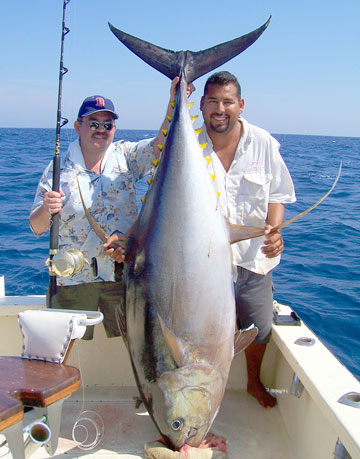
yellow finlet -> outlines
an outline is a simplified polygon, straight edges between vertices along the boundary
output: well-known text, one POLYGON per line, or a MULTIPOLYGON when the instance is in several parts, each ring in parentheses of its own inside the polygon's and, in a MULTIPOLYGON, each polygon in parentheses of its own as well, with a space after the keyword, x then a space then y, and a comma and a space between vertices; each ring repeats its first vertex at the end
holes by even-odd
POLYGON ((220 197, 221 193, 220 191, 217 191, 217 197, 220 197))
POLYGON ((164 145, 162 144, 157 144, 158 149, 161 151, 163 150, 164 145))
POLYGON ((208 156, 204 157, 204 158, 208 164, 212 161, 212 158, 209 156, 208 156))
POLYGON ((151 177, 147 179, 146 182, 150 185, 153 180, 153 177, 151 177))
POLYGON ((141 199, 140 199, 143 204, 146 198, 145 194, 141 199))
POLYGON ((156 159, 152 161, 153 165, 156 166, 158 165, 159 161, 160 160, 156 159))
POLYGON ((194 106, 194 102, 192 102, 188 103, 189 110, 190 109, 194 106))
POLYGON ((202 144, 200 144, 200 147, 203 149, 205 149, 206 145, 207 147, 207 142, 206 142, 202 144))
POLYGON ((165 137, 168 133, 168 129, 163 129, 161 130, 165 137))
POLYGON ((199 128, 195 130, 196 135, 199 135, 201 133, 202 129, 203 128, 199 128))
POLYGON ((170 122, 172 120, 172 116, 171 115, 167 115, 166 117, 170 122))
POLYGON ((199 115, 195 115, 191 117, 192 122, 193 122, 197 119, 199 115))
POLYGON ((175 101, 171 101, 170 104, 170 105, 173 109, 175 106, 175 101))
POLYGON ((210 174, 211 179, 214 180, 215 180, 216 176, 216 174, 210 174))

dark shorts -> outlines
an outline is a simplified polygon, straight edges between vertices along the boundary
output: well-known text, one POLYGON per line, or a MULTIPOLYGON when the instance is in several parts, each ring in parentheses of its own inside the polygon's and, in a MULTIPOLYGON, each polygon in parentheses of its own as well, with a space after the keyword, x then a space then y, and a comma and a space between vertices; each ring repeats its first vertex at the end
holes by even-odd
POLYGON ((237 268, 238 276, 235 286, 236 309, 237 323, 240 329, 246 328, 254 324, 259 330, 258 334, 254 342, 260 344, 265 344, 269 342, 272 327, 273 307, 273 292, 272 271, 265 275, 254 273, 238 266, 237 268))
MULTIPOLYGON (((104 316, 103 324, 108 338, 121 336, 117 319, 124 309, 125 301, 124 297, 125 293, 125 287, 122 278, 114 282, 96 282, 71 286, 58 286, 55 298, 56 308, 63 309, 73 309, 95 311, 100 310, 104 316)), ((94 326, 88 326, 82 339, 89 340, 93 339, 94 326)))

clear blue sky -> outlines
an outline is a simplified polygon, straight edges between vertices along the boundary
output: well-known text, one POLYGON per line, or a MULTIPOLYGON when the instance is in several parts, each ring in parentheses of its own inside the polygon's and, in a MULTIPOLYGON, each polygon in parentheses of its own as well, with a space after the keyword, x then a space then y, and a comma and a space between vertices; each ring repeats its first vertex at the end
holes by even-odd
MULTIPOLYGON (((360 33, 359 28, 360 0, 305 0, 298 2, 287 0, 230 0, 226 1, 196 0, 192 2, 144 0, 71 0, 67 6, 66 24, 71 30, 65 41, 64 64, 69 70, 63 81, 62 113, 72 122, 83 99, 89 95, 100 94, 112 99, 120 116, 117 128, 132 129, 158 129, 167 104, 170 81, 138 58, 122 45, 109 30, 107 23, 111 22, 115 27, 163 47, 175 50, 201 50, 245 34, 260 26, 272 15, 272 20, 268 28, 255 44, 221 68, 237 75, 241 84, 245 101, 245 116, 249 121, 275 133, 328 135, 360 137, 360 33)), ((1 63, 0 77, 1 97, 0 127, 55 127, 56 117, 62 11, 63 0, 14 0, 1 2, 0 21, 1 63)), ((197 91, 192 97, 196 104, 191 113, 199 114, 198 105, 206 75, 195 82, 197 91)))

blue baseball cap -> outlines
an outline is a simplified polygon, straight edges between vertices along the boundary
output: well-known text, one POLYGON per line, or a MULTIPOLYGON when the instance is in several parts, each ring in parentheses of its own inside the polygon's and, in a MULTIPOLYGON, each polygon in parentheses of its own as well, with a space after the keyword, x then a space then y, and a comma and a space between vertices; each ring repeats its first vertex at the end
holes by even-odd
POLYGON ((105 111, 110 113, 114 119, 118 119, 118 115, 115 112, 114 104, 111 100, 98 95, 94 95, 86 98, 83 102, 79 110, 78 117, 79 118, 93 114, 93 113, 105 111))

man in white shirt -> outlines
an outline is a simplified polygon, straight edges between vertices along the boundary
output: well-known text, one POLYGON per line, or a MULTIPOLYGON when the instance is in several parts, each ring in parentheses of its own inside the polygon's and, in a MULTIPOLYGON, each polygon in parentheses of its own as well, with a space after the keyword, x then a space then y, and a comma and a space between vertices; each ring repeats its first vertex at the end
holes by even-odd
POLYGON ((284 216, 284 205, 295 201, 294 187, 289 173, 279 151, 279 143, 266 131, 249 123, 240 116, 244 109, 244 101, 241 97, 241 89, 236 77, 228 72, 218 72, 209 77, 206 83, 200 105, 204 120, 204 127, 199 137, 200 144, 207 143, 203 153, 208 160, 208 166, 214 180, 214 184, 219 195, 219 204, 225 216, 232 223, 266 228, 267 236, 240 242, 232 246, 234 264, 237 268, 238 276, 235 286, 237 320, 239 328, 245 328, 254 323, 259 329, 259 333, 254 343, 246 349, 248 380, 247 390, 266 408, 272 408, 277 400, 268 393, 260 380, 260 370, 266 346, 270 338, 272 323, 273 294, 272 289, 272 270, 280 261, 280 256, 284 246, 280 232, 269 233, 271 228, 281 223, 284 216))

